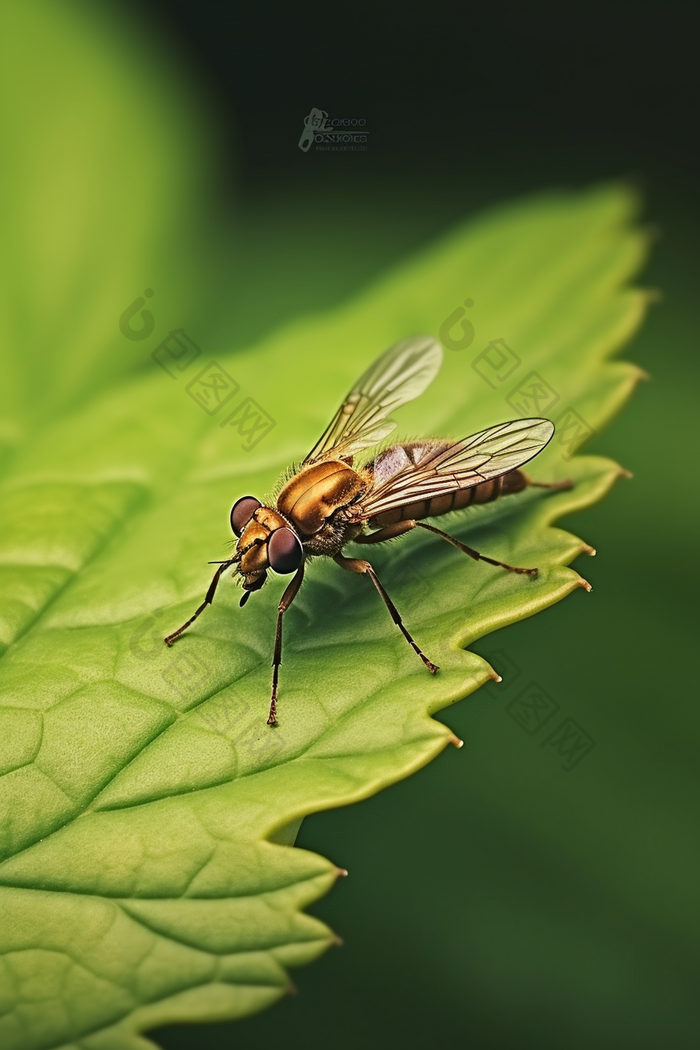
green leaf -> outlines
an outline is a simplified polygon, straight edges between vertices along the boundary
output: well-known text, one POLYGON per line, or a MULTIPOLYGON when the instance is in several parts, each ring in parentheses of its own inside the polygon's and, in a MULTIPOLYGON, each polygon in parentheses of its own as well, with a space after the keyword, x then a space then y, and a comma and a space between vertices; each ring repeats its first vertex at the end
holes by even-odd
POLYGON ((414 331, 436 332, 468 296, 476 336, 470 348, 447 352, 442 372, 426 394, 401 412, 401 433, 458 437, 516 415, 504 396, 535 370, 559 396, 551 415, 573 408, 596 433, 624 402, 641 374, 633 365, 608 360, 640 323, 647 296, 625 286, 645 255, 645 238, 629 226, 635 204, 627 188, 609 185, 586 193, 553 195, 504 208, 466 225, 339 311, 293 324, 251 351, 220 361, 241 387, 231 405, 254 396, 276 425, 248 452, 240 435, 203 411, 184 388, 197 367, 175 381, 160 372, 129 381, 91 400, 23 445, 2 482, 2 639, 7 648, 0 663, 2 980, 1 1044, 8 1048, 71 1047, 116 1050, 146 1046, 137 1033, 171 1021, 238 1017, 270 1004, 289 988, 287 968, 312 960, 333 941, 330 930, 302 910, 330 888, 339 872, 329 860, 292 847, 295 825, 305 814, 363 799, 422 766, 455 737, 433 714, 487 682, 493 669, 464 647, 488 632, 545 608, 583 585, 569 564, 587 545, 552 522, 603 497, 622 471, 616 464, 553 442, 530 469, 540 481, 573 477, 573 489, 553 494, 534 489, 447 519, 450 532, 488 555, 541 569, 535 581, 473 562, 431 536, 413 534, 371 554, 375 566, 419 643, 442 670, 431 678, 398 633, 369 582, 317 560, 286 619, 278 730, 265 726, 275 614, 282 581, 273 581, 240 610, 237 591, 224 581, 212 607, 170 651, 161 642, 203 599, 215 559, 227 551, 228 511, 237 496, 269 493, 282 469, 309 449, 354 378, 381 349, 414 331), (472 365, 489 341, 502 338, 521 361, 507 382, 492 387, 472 365))

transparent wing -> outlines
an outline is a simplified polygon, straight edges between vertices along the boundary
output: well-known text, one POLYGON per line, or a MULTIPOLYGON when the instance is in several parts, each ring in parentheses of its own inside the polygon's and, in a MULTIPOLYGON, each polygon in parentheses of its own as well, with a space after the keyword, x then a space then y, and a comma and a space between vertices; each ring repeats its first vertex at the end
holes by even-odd
POLYGON ((377 515, 417 501, 449 494, 458 489, 469 488, 507 473, 528 462, 546 446, 554 432, 554 424, 548 420, 536 418, 518 420, 504 423, 451 444, 426 442, 423 453, 414 447, 413 454, 414 460, 381 483, 364 499, 357 520, 367 520, 377 515))
POLYGON ((386 418, 395 409, 420 395, 435 377, 442 362, 442 347, 434 338, 426 336, 415 336, 402 341, 385 352, 369 367, 348 394, 320 439, 304 460, 304 465, 322 458, 349 456, 381 440, 395 428, 396 424, 386 418))

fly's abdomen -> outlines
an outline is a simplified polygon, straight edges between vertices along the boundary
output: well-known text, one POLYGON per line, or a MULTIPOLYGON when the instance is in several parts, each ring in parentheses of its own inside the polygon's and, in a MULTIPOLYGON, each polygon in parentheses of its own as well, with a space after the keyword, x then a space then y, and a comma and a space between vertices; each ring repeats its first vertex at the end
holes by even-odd
POLYGON ((440 516, 454 510, 462 509, 471 505, 491 502, 499 496, 520 492, 527 486, 526 476, 519 470, 514 470, 504 475, 467 488, 457 489, 449 493, 410 503, 374 517, 371 524, 384 526, 403 520, 413 519, 420 520, 424 518, 440 516))

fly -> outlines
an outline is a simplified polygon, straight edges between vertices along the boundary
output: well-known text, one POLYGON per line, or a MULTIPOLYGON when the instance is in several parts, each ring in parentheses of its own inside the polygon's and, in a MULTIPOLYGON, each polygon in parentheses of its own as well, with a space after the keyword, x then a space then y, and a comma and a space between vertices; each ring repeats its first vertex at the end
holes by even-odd
POLYGON ((397 425, 386 417, 405 403, 419 396, 436 376, 442 362, 442 347, 433 338, 422 336, 405 339, 385 352, 370 366, 348 394, 319 440, 292 475, 287 474, 273 506, 265 506, 253 495, 236 500, 230 512, 231 527, 237 541, 234 556, 219 564, 203 602, 185 624, 164 639, 169 647, 212 602, 222 574, 232 566, 244 589, 241 606, 266 583, 269 569, 281 574, 294 574, 278 605, 268 725, 275 727, 284 617, 302 585, 306 562, 314 556, 329 556, 344 570, 369 577, 403 636, 432 675, 440 669, 418 647, 369 560, 344 556, 343 548, 350 540, 358 544, 378 544, 418 528, 430 531, 472 558, 520 575, 537 576, 537 568, 516 567, 486 556, 423 520, 520 492, 529 486, 557 490, 570 487, 572 482, 545 483, 532 481, 520 468, 546 447, 554 432, 554 423, 544 418, 528 418, 503 423, 458 441, 430 439, 391 445, 362 465, 354 465, 355 455, 385 438, 397 425))

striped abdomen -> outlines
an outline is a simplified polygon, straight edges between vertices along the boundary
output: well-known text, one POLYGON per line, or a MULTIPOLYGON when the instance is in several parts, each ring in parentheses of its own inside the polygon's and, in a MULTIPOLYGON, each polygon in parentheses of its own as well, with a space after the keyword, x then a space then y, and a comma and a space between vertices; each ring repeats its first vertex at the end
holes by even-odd
POLYGON ((526 478, 520 470, 514 470, 493 480, 468 488, 456 490, 448 494, 408 504, 379 515, 372 519, 371 524, 382 525, 389 525, 401 520, 414 519, 418 520, 429 517, 437 516, 475 504, 491 502, 499 496, 523 491, 527 484, 526 478))
MULTIPOLYGON (((384 526, 403 520, 424 518, 437 516, 475 504, 491 502, 499 496, 520 492, 527 486, 526 476, 518 469, 471 487, 456 489, 445 494, 408 503, 379 514, 370 520, 372 525, 384 526)), ((418 468, 424 451, 428 443, 418 443, 394 446, 383 453, 372 464, 375 484, 381 484, 412 460, 418 468)), ((430 443, 434 450, 437 443, 430 443)))

